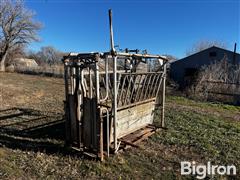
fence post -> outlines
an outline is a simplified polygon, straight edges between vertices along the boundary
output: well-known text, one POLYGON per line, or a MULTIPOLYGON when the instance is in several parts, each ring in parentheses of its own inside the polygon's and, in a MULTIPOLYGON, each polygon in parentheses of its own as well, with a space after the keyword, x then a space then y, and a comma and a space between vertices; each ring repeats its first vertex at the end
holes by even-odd
POLYGON ((165 89, 166 81, 166 62, 163 66, 163 76, 162 87, 162 91, 161 106, 162 106, 161 111, 161 127, 165 127, 165 118, 164 120, 165 114, 165 95, 166 87, 165 89))

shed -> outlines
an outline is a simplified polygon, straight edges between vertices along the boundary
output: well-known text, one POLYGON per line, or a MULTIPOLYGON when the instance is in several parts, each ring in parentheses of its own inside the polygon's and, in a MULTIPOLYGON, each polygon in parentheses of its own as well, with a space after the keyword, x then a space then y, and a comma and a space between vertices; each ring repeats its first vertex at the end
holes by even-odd
POLYGON ((27 68, 25 67, 33 68, 38 67, 38 65, 34 59, 22 58, 16 58, 10 63, 15 67, 23 67, 27 68))

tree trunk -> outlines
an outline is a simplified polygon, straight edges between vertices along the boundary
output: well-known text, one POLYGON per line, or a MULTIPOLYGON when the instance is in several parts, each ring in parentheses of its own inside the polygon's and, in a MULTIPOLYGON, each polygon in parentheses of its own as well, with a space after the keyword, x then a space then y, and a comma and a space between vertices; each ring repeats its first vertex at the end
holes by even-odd
POLYGON ((7 51, 6 53, 4 53, 0 62, 0 72, 5 72, 5 63, 7 55, 7 51))

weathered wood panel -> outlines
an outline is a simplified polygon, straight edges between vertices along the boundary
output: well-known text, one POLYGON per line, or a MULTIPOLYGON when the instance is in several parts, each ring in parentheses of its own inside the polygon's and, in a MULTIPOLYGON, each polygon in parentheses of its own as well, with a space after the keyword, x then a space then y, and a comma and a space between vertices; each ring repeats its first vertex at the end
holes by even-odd
POLYGON ((83 119, 83 140, 84 144, 86 147, 90 147, 92 138, 91 129, 92 131, 92 125, 91 121, 92 117, 91 119, 92 114, 90 113, 92 113, 91 104, 92 104, 90 99, 88 98, 84 98, 84 102, 83 100, 84 105, 83 114, 84 114, 83 119))
POLYGON ((76 111, 76 105, 74 95, 69 95, 69 109, 70 117, 71 133, 71 137, 73 142, 76 142, 77 140, 77 126, 76 111))
POLYGON ((118 111, 117 130, 117 137, 120 138, 143 127, 153 123, 153 114, 155 101, 151 101, 143 104, 126 109, 118 111))

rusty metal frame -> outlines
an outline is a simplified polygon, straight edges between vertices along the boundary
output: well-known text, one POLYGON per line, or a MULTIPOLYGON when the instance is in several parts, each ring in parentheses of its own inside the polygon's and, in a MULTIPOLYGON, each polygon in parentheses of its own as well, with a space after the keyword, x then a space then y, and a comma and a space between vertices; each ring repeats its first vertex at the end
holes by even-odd
POLYGON ((109 10, 110 34, 111 49, 110 52, 78 53, 71 53, 63 58, 64 66, 65 92, 65 103, 66 131, 66 144, 80 150, 89 149, 96 153, 103 161, 104 151, 105 148, 107 152, 107 156, 109 156, 110 148, 116 153, 121 143, 121 137, 118 137, 118 130, 117 126, 119 113, 130 108, 143 105, 148 103, 159 104, 161 105, 161 116, 162 128, 164 125, 164 115, 166 68, 167 59, 163 56, 147 54, 117 52, 114 47, 112 20, 112 14, 109 10), (128 72, 124 72, 117 69, 117 63, 119 59, 128 59, 130 58, 135 61, 136 66, 141 62, 145 62, 150 59, 161 60, 163 63, 159 72, 136 72, 136 67, 134 69, 128 72), (99 71, 99 65, 100 61, 105 61, 105 69, 103 73, 99 71), (109 62, 110 58, 113 62, 112 72, 109 69, 109 62), (106 135, 106 141, 104 138, 106 135))

